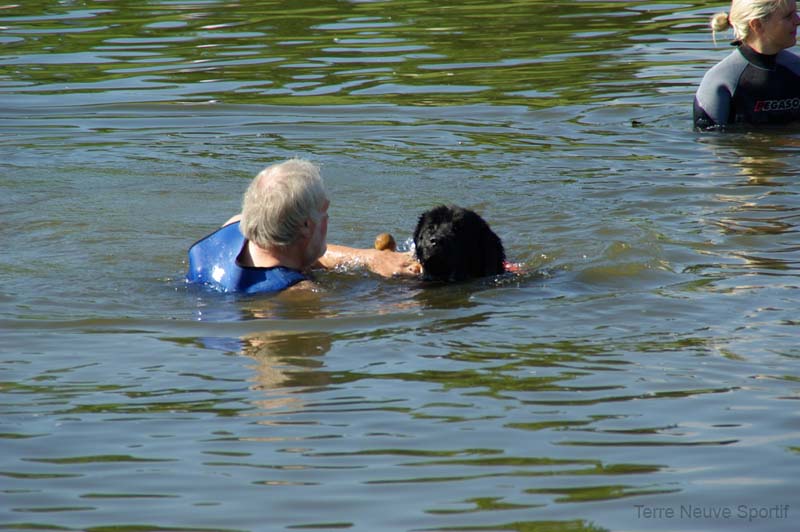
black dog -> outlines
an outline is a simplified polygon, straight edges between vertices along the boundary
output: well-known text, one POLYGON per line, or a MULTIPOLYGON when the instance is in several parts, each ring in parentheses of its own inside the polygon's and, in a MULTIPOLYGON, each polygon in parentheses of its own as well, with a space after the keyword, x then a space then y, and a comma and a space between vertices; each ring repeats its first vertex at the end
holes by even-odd
POLYGON ((500 274, 504 272, 505 253, 501 240, 491 229, 484 219, 474 211, 456 206, 441 205, 425 212, 419 218, 413 237, 416 256, 422 266, 425 279, 441 281, 461 281, 473 278, 500 274))

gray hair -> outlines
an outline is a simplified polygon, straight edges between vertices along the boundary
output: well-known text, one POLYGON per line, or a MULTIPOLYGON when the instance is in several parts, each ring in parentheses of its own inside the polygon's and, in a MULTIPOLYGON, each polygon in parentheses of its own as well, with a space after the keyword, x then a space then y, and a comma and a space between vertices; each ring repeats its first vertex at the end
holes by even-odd
POLYGON ((296 158, 264 168, 252 181, 243 197, 240 230, 244 237, 262 248, 291 245, 298 237, 302 227, 309 218, 317 220, 327 198, 318 166, 306 160, 296 158))
POLYGON ((715 41, 716 43, 716 33, 733 28, 735 39, 741 41, 746 42, 750 32, 749 23, 753 20, 764 19, 781 7, 786 5, 787 0, 732 0, 730 13, 721 12, 714 15, 711 20, 711 26, 715 41))

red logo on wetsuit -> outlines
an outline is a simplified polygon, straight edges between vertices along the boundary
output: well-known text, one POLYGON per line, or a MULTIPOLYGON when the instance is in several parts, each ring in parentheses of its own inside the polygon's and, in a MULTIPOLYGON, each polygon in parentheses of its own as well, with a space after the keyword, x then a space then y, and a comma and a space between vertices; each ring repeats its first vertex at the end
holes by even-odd
POLYGON ((759 100, 755 102, 754 112, 792 111, 800 109, 800 98, 787 98, 789 99, 775 100, 759 100))

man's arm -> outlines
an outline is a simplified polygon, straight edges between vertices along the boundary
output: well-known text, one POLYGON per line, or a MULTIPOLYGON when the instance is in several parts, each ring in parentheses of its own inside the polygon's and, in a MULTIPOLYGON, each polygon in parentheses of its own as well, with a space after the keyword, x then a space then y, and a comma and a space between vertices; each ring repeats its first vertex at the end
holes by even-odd
POLYGON ((326 253, 318 262, 318 266, 327 269, 332 269, 344 267, 365 267, 375 273, 385 277, 403 276, 408 277, 418 276, 421 272, 421 266, 414 258, 410 251, 406 253, 372 249, 356 248, 332 244, 328 244, 326 253))

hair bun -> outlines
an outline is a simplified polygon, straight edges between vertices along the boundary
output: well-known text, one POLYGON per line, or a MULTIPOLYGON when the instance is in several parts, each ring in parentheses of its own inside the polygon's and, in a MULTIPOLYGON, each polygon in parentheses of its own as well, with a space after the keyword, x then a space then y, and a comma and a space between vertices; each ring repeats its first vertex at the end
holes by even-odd
POLYGON ((720 12, 713 16, 710 23, 711 27, 714 32, 719 32, 724 31, 730 28, 731 26, 728 13, 724 12, 720 12))

